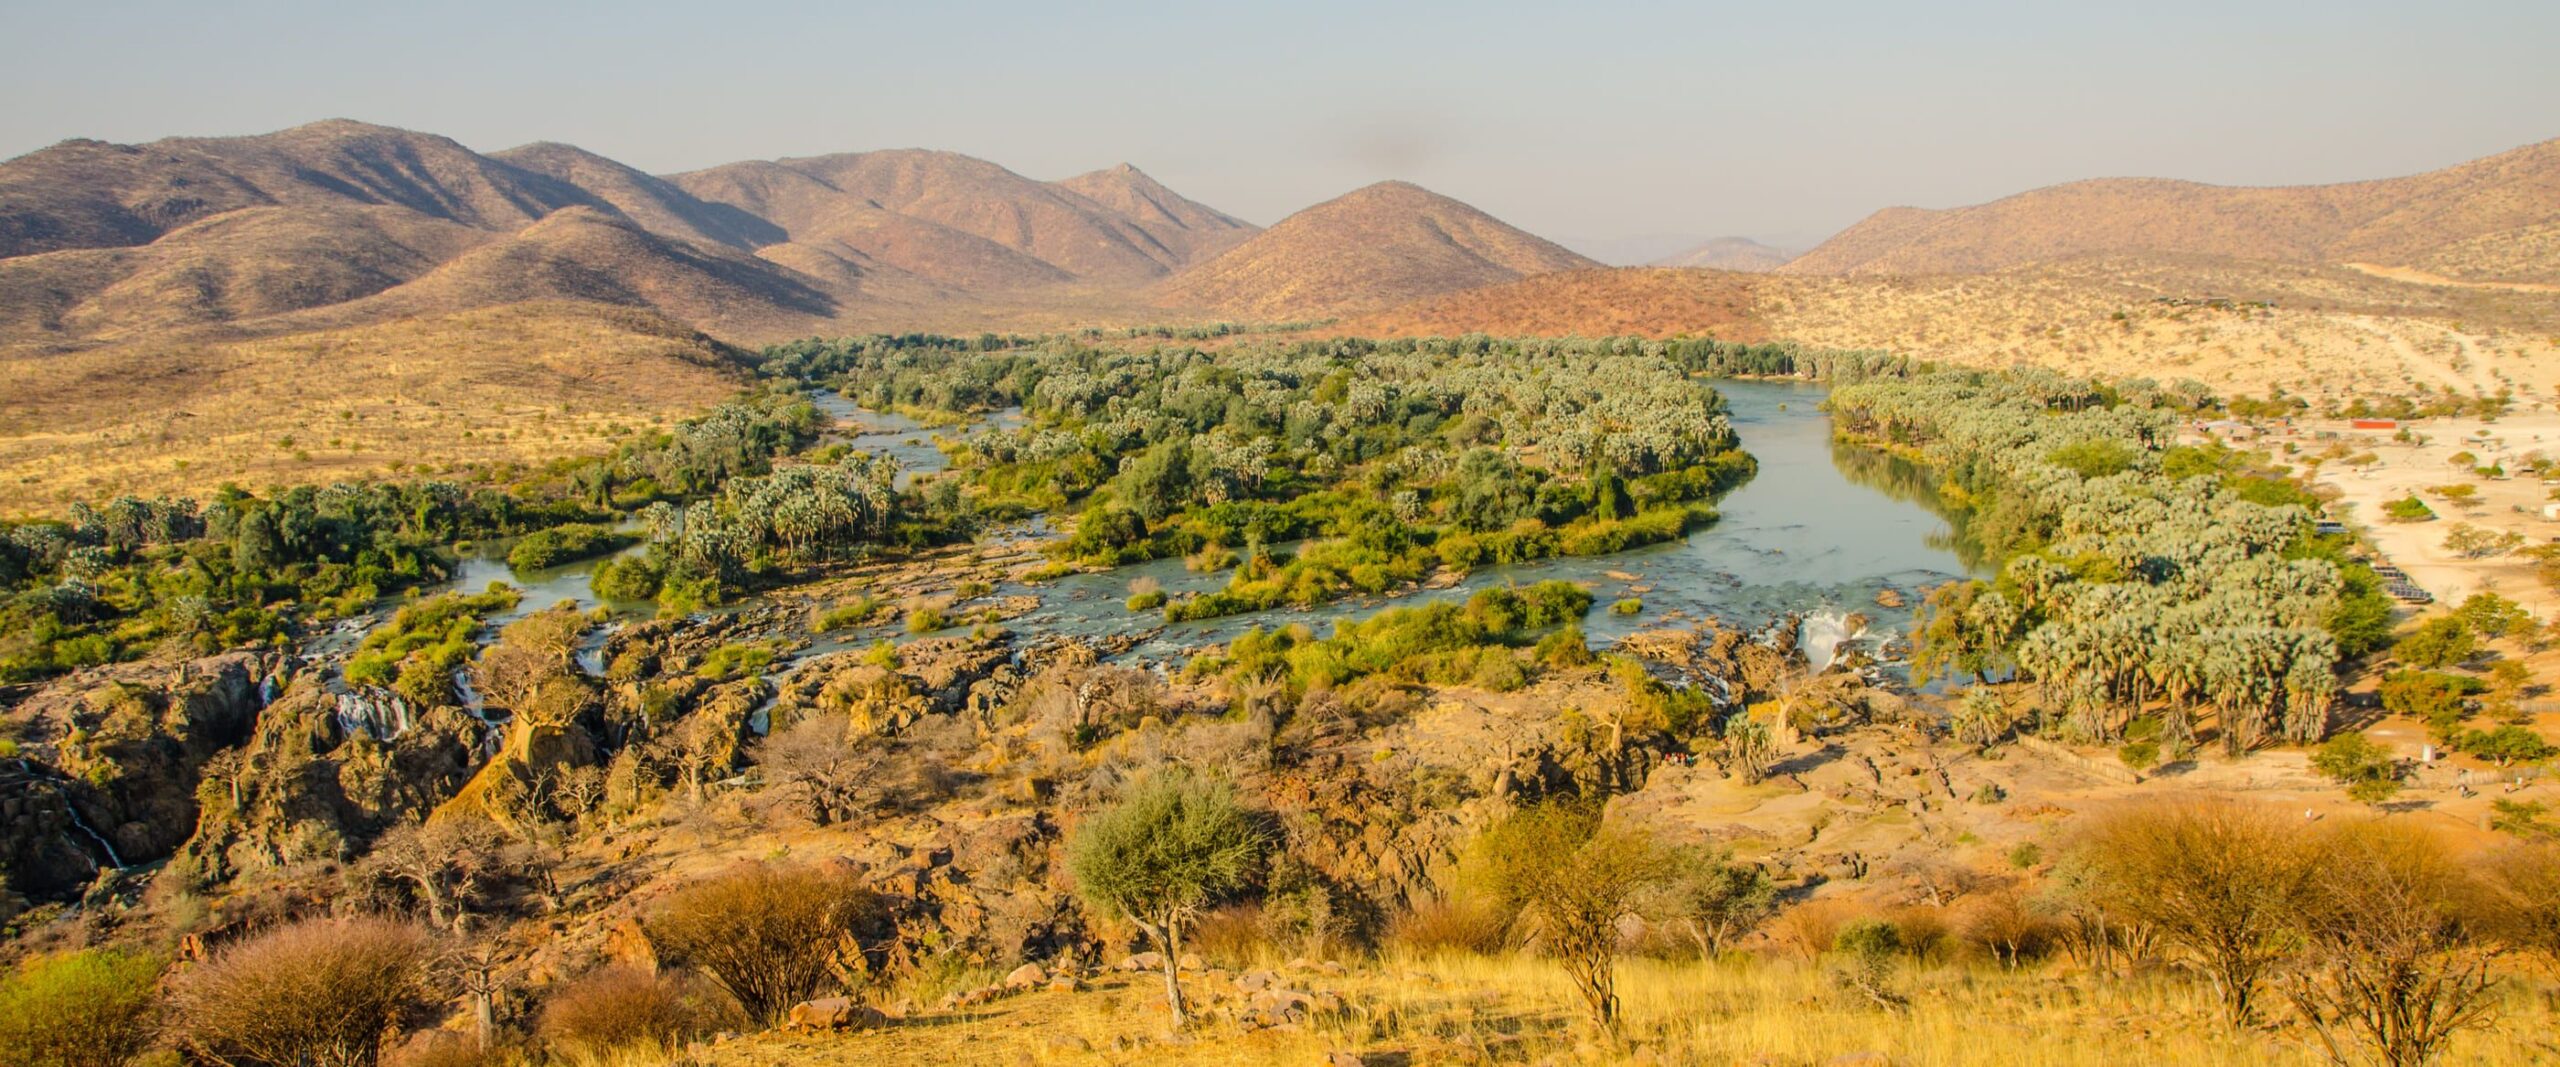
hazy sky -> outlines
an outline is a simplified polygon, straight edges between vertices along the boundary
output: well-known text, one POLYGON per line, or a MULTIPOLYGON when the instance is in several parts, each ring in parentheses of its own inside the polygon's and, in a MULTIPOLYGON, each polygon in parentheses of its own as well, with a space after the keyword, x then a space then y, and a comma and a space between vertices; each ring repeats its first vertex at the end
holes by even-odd
POLYGON ((441 133, 481 150, 559 139, 662 173, 742 159, 906 146, 961 150, 1046 179, 1129 160, 1185 194, 1259 223, 1385 177, 1417 181, 1546 235, 1579 241, 1728 234, 1807 243, 1884 205, 1954 206, 2075 177, 2149 174, 2242 184, 2321 182, 2412 173, 2560 135, 2560 0, 2077 2, 1442 3, 1310 0, 1281 4, 858 3, 413 3, 356 13, 349 3, 0 2, 0 157, 79 135, 130 142, 177 134, 248 133, 341 116, 441 133))

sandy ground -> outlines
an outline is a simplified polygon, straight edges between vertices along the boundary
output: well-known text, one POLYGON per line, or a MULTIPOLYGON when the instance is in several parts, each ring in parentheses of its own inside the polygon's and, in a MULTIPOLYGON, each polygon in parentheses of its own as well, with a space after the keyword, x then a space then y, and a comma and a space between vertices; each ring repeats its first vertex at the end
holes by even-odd
POLYGON ((2408 267, 2397 267, 2366 263, 2347 263, 2349 268, 2384 279, 2417 284, 2530 293, 2560 293, 2560 285, 2536 283, 2467 281, 2408 267))
POLYGON ((2560 598, 2538 581, 2534 562, 2511 555, 2482 560, 2463 559, 2443 548, 2447 536, 2459 523, 2524 535, 2529 546, 2560 540, 2560 522, 2542 518, 2552 490, 2521 467, 2535 451, 2560 456, 2560 413, 2532 412, 2487 422, 2476 419, 2433 419, 2409 423, 2414 442, 2398 442, 2391 431, 2353 431, 2338 423, 2306 423, 2291 441, 2314 455, 2330 446, 2316 435, 2331 431, 2354 452, 2371 451, 2380 461, 2364 467, 2333 461, 2321 464, 2314 481, 2340 494, 2331 514, 2361 527, 2384 559, 2405 569, 2416 584, 2434 594, 2440 605, 2451 605, 2476 592, 2493 591, 2520 602, 2541 618, 2560 612, 2560 598), (2416 494, 2438 513, 2436 520, 2393 524, 2382 517, 2386 502, 2416 494), (2499 462, 2518 474, 2503 480, 2484 479, 2449 460, 2467 450, 2483 464, 2499 462), (2432 490, 2447 485, 2474 485, 2479 497, 2465 505, 2448 501, 2432 490))

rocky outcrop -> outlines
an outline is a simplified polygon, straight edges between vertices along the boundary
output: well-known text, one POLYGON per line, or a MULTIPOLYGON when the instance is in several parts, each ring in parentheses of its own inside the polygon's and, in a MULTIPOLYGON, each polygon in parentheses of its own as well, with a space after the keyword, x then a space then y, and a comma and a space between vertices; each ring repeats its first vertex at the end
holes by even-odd
POLYGON ((21 747, 16 758, 0 762, 0 871, 17 891, 36 898, 61 898, 78 893, 103 869, 154 862, 172 855, 198 823, 198 785, 207 762, 249 737, 258 719, 277 664, 272 659, 242 652, 188 661, 124 664, 74 674, 40 690, 8 713, 21 747))

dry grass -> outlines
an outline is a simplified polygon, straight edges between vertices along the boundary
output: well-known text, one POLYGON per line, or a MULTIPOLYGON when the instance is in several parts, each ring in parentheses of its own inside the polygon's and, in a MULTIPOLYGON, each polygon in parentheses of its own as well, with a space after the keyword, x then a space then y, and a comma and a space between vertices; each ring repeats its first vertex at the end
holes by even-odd
MULTIPOLYGON (((1293 974, 1290 982, 1344 993, 1352 1008, 1300 1031, 1242 1032, 1223 1022, 1204 1023, 1180 1046, 1162 1045, 1160 992, 1150 979, 1113 977, 1086 993, 1033 993, 966 1014, 925 1016, 880 1033, 840 1036, 762 1035, 714 1047, 711 1064, 931 1064, 1314 1063, 1333 1050, 1355 1050, 1379 1063, 1625 1063, 1642 1050, 1661 1064, 1817 1064, 1868 1051, 1912 1067, 1985 1064, 2114 1067, 2127 1063, 2171 1065, 2315 1064, 2323 1061, 2291 1026, 2237 1033, 2221 1028, 2210 988, 2177 975, 2096 981, 2060 966, 2019 970, 1948 966, 1908 973, 1898 980, 1913 999, 1908 1011, 1887 1013, 1840 994, 1821 968, 1784 961, 1707 964, 1635 960, 1623 964, 1619 984, 1627 1023, 1623 1040, 1603 1040, 1580 1021, 1574 993, 1563 972, 1544 961, 1516 955, 1389 959, 1339 978, 1293 974)), ((2500 1027, 2461 1038, 2448 1062, 2488 1065, 2542 1063, 2560 1051, 2548 1035, 2555 1015, 2542 992, 2518 984, 2506 990, 2500 1027)))
POLYGON ((0 371, 12 384, 0 397, 0 515, 58 511, 72 499, 102 499, 120 493, 201 492, 228 480, 254 488, 394 472, 437 473, 475 464, 534 460, 603 451, 622 435, 662 425, 717 403, 741 383, 724 350, 656 315, 589 304, 528 304, 260 340, 112 346, 62 354, 0 354, 0 371))

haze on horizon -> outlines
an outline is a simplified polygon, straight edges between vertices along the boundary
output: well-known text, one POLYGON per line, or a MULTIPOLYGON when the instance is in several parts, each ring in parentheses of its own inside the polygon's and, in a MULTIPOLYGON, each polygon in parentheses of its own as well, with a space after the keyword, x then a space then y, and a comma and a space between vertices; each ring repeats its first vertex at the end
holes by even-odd
POLYGON ((1874 0, 1770 10, 1763 5, 1410 3, 1384 10, 1332 0, 1201 13, 1182 5, 1122 4, 1102 13, 1023 3, 775 5, 717 17, 664 1, 531 7, 464 0, 426 12, 260 2, 217 8, 152 1, 114 5, 18 5, 0 45, 0 157, 76 136, 135 143, 166 136, 245 134, 338 116, 444 134, 480 150, 562 140, 662 174, 745 159, 897 147, 949 148, 1047 179, 1130 161, 1184 194, 1261 224, 1375 180, 1408 179, 1609 259, 1725 233, 1803 247, 1885 205, 1956 206, 2085 176, 2162 176, 2230 184, 2319 183, 2412 174, 2560 135, 2560 69, 2546 54, 2560 34, 2560 6, 2532 0, 2124 5, 2056 12, 2041 4, 1951 3, 1920 9, 1874 0))

